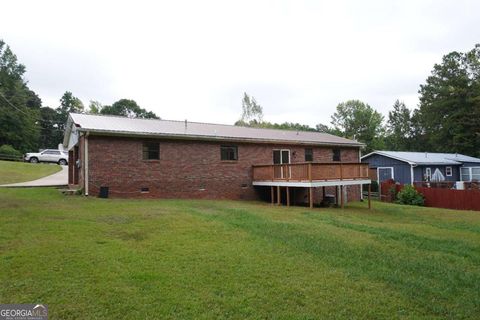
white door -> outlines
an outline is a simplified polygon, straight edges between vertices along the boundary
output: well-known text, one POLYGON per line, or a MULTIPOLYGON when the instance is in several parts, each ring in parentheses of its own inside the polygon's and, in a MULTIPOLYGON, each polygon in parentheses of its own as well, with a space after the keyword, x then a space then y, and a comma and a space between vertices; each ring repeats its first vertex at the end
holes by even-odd
MULTIPOLYGON (((279 149, 277 150, 273 150, 273 164, 289 164, 290 162, 290 150, 286 149, 279 149)), ((274 174, 276 178, 285 178, 285 174, 280 166, 275 166, 275 170, 274 174)))

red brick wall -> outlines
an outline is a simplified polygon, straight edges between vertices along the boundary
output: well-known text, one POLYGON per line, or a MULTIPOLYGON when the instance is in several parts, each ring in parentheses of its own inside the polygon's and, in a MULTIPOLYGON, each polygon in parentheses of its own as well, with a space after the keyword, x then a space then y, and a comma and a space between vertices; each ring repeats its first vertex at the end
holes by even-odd
MULTIPOLYGON (((149 139, 143 139, 90 136, 88 140, 89 150, 89 195, 98 195, 100 186, 108 186, 111 197, 198 198, 221 199, 258 199, 259 195, 257 190, 252 186, 252 164, 272 164, 272 149, 291 149, 291 163, 304 162, 304 147, 296 145, 278 145, 235 143, 238 147, 238 161, 229 162, 220 160, 220 142, 210 142, 175 140, 150 140, 160 142, 160 160, 142 160, 142 144, 149 139), (143 187, 149 188, 149 193, 143 193, 139 191, 143 187)), ((321 162, 331 162, 333 153, 331 148, 325 147, 314 147, 314 161, 321 162)), ((359 162, 358 148, 344 148, 342 152, 342 162, 359 162)), ((83 185, 83 139, 80 139, 80 155, 82 166, 79 185, 83 185)), ((348 199, 360 199, 353 189, 348 199)))

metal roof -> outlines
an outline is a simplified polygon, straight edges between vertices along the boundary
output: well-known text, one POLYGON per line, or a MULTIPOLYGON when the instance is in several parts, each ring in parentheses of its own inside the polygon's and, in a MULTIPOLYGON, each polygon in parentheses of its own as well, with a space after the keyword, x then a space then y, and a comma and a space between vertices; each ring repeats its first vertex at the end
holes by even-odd
POLYGON ((204 123, 185 121, 160 120, 156 119, 134 119, 125 117, 70 113, 67 125, 67 129, 64 141, 68 141, 68 136, 72 130, 71 126, 75 124, 76 130, 81 131, 107 135, 140 136, 158 136, 174 138, 193 139, 216 140, 286 143, 320 145, 340 145, 360 147, 362 143, 344 138, 324 133, 273 129, 253 128, 230 125, 204 123))
POLYGON ((429 164, 431 165, 436 164, 442 165, 446 164, 459 165, 466 162, 480 163, 480 159, 456 153, 442 153, 420 152, 409 152, 387 151, 375 151, 362 157, 364 159, 372 155, 376 154, 381 155, 402 161, 412 164, 418 165, 429 164))

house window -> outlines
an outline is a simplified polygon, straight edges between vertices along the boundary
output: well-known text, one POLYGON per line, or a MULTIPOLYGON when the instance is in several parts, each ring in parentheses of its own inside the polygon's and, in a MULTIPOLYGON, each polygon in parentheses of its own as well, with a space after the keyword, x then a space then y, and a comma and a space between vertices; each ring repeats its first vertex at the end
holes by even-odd
POLYGON ((146 142, 144 143, 143 144, 143 159, 146 160, 159 160, 159 143, 151 142, 146 142))
POLYGON ((313 161, 313 149, 311 148, 306 148, 305 151, 305 162, 309 162, 313 161))
POLYGON ((461 181, 470 181, 470 168, 466 167, 461 167, 460 170, 461 181))
POLYGON ((460 169, 461 181, 480 181, 480 167, 463 167, 461 168, 460 169))
POLYGON ((221 149, 221 160, 224 161, 231 161, 238 160, 238 147, 236 146, 230 146, 222 145, 220 149, 221 149))
POLYGON ((446 167, 445 170, 446 176, 451 177, 452 175, 452 167, 446 167))
POLYGON ((341 161, 341 150, 338 148, 334 148, 333 150, 332 148, 333 154, 333 161, 341 161))
POLYGON ((431 179, 431 168, 426 168, 425 171, 425 179, 426 181, 430 181, 431 179))
POLYGON ((471 180, 480 181, 480 167, 472 167, 471 170, 471 180))

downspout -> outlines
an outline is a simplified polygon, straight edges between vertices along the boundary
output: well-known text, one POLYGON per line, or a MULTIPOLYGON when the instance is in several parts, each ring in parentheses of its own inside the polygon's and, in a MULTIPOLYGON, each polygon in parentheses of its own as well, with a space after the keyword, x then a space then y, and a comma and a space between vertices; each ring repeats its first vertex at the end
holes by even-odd
MULTIPOLYGON (((364 200, 363 193, 363 184, 360 184, 360 200, 362 201, 364 200)), ((361 149, 359 146, 358 151, 358 162, 361 163, 361 149)))
POLYGON ((89 132, 87 131, 85 135, 84 148, 84 158, 85 156, 84 163, 84 174, 85 192, 85 196, 88 196, 89 194, 89 177, 88 170, 89 168, 88 163, 89 165, 88 156, 88 140, 89 132))
POLYGON ((414 166, 415 165, 411 163, 410 166, 411 164, 411 185, 414 186, 414 167, 416 167, 416 165, 414 166))

